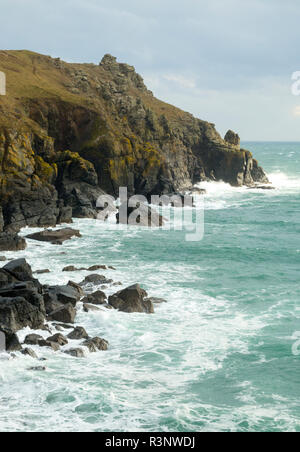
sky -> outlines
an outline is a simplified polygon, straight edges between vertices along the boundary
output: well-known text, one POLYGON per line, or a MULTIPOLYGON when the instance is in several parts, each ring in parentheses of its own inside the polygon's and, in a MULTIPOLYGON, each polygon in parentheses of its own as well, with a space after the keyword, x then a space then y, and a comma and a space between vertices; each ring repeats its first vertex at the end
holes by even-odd
POLYGON ((300 0, 294 0, 73 0, 0 0, 0 49, 26 49, 61 58, 69 62, 99 62, 104 54, 109 53, 117 57, 119 61, 134 65, 156 97, 192 113, 199 118, 215 123, 218 130, 223 136, 229 128, 239 133, 243 141, 300 141, 300 89, 292 89, 292 74, 300 70, 299 46, 300 42, 300 0))

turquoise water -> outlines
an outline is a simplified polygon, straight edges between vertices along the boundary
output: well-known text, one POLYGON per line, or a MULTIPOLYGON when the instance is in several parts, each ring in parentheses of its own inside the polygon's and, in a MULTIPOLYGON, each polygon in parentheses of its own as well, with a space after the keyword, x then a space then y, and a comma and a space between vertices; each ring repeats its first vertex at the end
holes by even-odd
POLYGON ((245 143, 264 167, 277 189, 272 191, 236 189, 222 183, 201 184, 209 191, 205 198, 205 235, 201 242, 185 242, 186 231, 167 231, 120 227, 91 220, 75 221, 85 238, 70 241, 62 247, 30 242, 27 251, 17 254, 27 258, 34 269, 49 268, 53 271, 39 278, 45 283, 64 283, 71 279, 80 282, 87 273, 61 273, 62 268, 67 265, 106 264, 115 266, 118 270, 105 272, 108 276, 127 285, 138 282, 152 295, 166 298, 169 303, 156 307, 156 315, 126 314, 112 311, 84 314, 80 308, 77 323, 84 326, 91 335, 100 335, 110 342, 109 352, 88 355, 84 361, 43 350, 42 355, 48 357, 46 373, 37 373, 27 370, 35 362, 22 356, 18 360, 0 361, 0 431, 300 431, 300 356, 293 354, 294 334, 300 330, 299 312, 300 216, 300 143, 245 143))

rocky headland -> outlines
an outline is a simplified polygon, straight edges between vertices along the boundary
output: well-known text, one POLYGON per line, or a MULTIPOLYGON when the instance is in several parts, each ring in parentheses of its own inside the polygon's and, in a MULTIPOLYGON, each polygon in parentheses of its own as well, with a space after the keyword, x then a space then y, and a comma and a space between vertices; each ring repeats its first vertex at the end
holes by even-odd
POLYGON ((70 64, 57 59, 27 51, 0 51, 0 70, 6 74, 7 84, 7 96, 0 96, 0 250, 23 250, 27 244, 17 233, 23 226, 50 227, 60 223, 71 223, 73 218, 96 218, 96 201, 100 195, 106 193, 116 196, 120 186, 128 187, 129 194, 154 195, 181 193, 200 181, 213 180, 222 180, 234 186, 252 186, 268 183, 267 176, 249 151, 240 148, 240 139, 236 133, 229 130, 224 139, 217 133, 214 124, 201 120, 155 98, 145 85, 142 78, 131 65, 120 63, 111 55, 105 55, 99 64, 70 64))

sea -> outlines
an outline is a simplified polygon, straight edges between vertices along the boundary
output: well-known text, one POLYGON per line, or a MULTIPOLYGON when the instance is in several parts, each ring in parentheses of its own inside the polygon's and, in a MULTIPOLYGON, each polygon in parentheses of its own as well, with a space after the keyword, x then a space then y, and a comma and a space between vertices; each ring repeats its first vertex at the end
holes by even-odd
MULTIPOLYGON (((155 314, 125 313, 106 309, 85 313, 79 303, 76 324, 84 327, 91 336, 99 336, 109 341, 109 351, 89 354, 80 359, 46 349, 32 348, 47 361, 41 363, 19 354, 14 360, 3 354, 0 358, 0 431, 27 432, 141 432, 300 432, 300 143, 247 142, 242 145, 252 151, 266 171, 275 188, 271 190, 236 188, 222 182, 200 183, 208 192, 197 204, 190 221, 203 217, 203 233, 198 240, 187 240, 187 228, 178 228, 172 218, 173 207, 168 208, 170 215, 169 229, 129 227, 87 219, 74 221, 73 227, 80 230, 83 237, 73 239, 59 246, 29 240, 27 250, 18 253, 6 252, 6 258, 25 257, 34 270, 49 268, 50 273, 38 276, 42 284, 64 284, 71 280, 80 283, 89 272, 61 272, 65 266, 88 267, 97 264, 111 265, 117 270, 98 270, 103 274, 126 287, 138 282, 151 296, 164 298, 167 302, 155 305, 155 314), (36 365, 45 365, 46 371, 29 370, 36 365)), ((114 293, 122 287, 108 286, 107 295, 114 293)), ((18 334, 21 340, 30 332, 27 328, 18 334)), ((21 231, 24 236, 37 230, 28 228, 21 231)), ((79 346, 80 342, 73 341, 68 347, 79 346)), ((48 337, 48 332, 40 331, 41 336, 48 337)))

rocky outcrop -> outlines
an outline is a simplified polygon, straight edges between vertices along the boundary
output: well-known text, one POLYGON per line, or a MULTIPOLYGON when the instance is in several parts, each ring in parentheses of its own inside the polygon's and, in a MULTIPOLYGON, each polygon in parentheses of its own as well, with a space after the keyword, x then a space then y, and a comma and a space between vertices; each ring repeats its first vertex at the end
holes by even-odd
POLYGON ((0 249, 24 249, 25 241, 15 236, 22 226, 50 227, 63 222, 71 222, 73 217, 97 217, 97 198, 105 192, 116 196, 121 185, 128 187, 129 194, 141 194, 145 195, 181 192, 197 182, 205 180, 222 180, 236 186, 268 183, 266 175, 249 151, 240 149, 240 138, 233 132, 229 130, 224 139, 216 132, 214 124, 204 121, 156 99, 146 87, 142 78, 133 67, 119 62, 112 55, 106 55, 98 66, 90 64, 82 65, 68 64, 60 60, 26 51, 0 51, 0 68, 11 82, 7 96, 0 96, 0 249))

